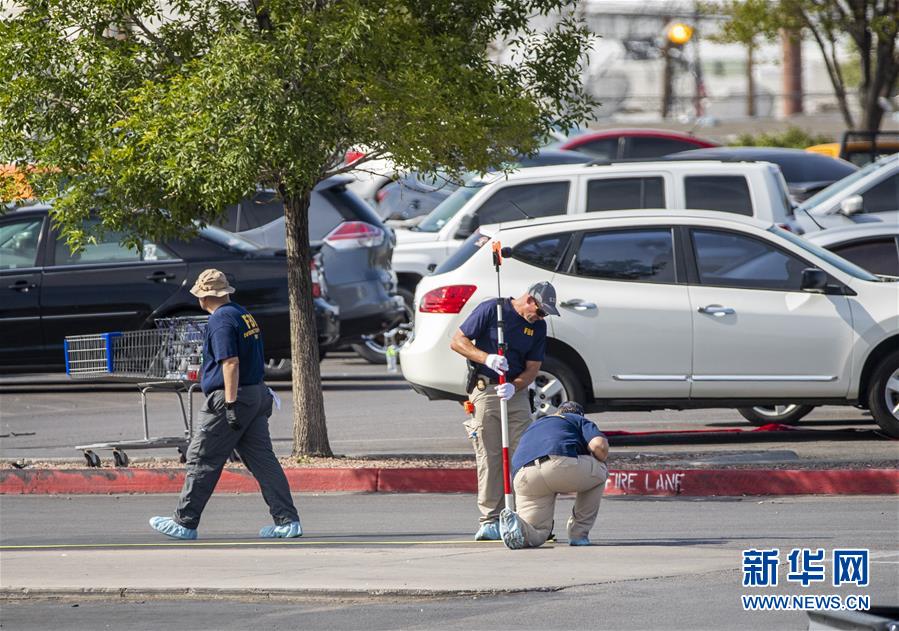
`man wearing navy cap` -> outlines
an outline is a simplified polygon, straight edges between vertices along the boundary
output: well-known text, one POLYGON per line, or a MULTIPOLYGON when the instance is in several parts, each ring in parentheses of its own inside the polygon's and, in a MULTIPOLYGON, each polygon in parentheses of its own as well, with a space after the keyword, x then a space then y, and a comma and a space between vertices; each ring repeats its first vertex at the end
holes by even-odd
POLYGON ((593 422, 585 418, 582 406, 575 402, 564 402, 555 414, 539 418, 524 432, 512 460, 513 477, 518 513, 503 509, 500 518, 500 532, 505 545, 511 549, 540 546, 547 540, 552 530, 556 497, 558 493, 577 493, 572 513, 567 523, 569 546, 590 546, 589 532, 595 522, 608 473, 605 461, 608 454, 608 441, 593 422))
POLYGON ((477 379, 469 397, 474 406, 474 417, 464 422, 476 456, 478 479, 478 504, 481 516, 475 540, 500 540, 498 519, 504 503, 500 401, 507 400, 510 453, 514 452, 520 436, 532 419, 527 387, 533 382, 544 359, 546 340, 546 324, 543 319, 548 315, 558 316, 555 288, 548 282, 538 282, 518 298, 506 298, 503 303, 504 338, 506 345, 506 356, 498 355, 496 299, 490 299, 479 304, 466 319, 454 335, 450 345, 453 350, 478 365, 477 379), (499 373, 505 373, 506 383, 499 386, 499 373))

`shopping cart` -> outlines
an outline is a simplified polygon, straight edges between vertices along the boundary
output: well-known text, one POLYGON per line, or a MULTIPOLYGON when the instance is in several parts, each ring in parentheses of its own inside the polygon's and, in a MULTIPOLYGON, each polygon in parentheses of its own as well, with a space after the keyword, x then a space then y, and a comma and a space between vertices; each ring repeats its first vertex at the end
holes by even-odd
POLYGON ((126 382, 135 383, 140 392, 144 439, 81 445, 75 447, 83 452, 88 466, 99 467, 101 462, 95 450, 111 450, 116 467, 130 464, 125 449, 151 449, 175 447, 184 462, 187 446, 193 434, 193 394, 199 387, 198 379, 208 316, 156 319, 156 329, 71 336, 65 339, 66 370, 70 378, 126 382), (183 436, 151 437, 149 429, 147 394, 155 391, 173 392, 178 396, 184 428, 183 436))

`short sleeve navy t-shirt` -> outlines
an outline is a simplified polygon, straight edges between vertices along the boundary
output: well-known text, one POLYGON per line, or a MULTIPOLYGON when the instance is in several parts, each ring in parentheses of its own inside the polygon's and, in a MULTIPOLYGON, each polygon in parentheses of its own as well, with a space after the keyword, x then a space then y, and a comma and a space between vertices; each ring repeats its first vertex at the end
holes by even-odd
POLYGON ((264 377, 264 356, 262 335, 254 318, 241 305, 230 302, 218 307, 209 318, 204 342, 201 387, 205 395, 224 388, 224 381, 221 361, 236 356, 239 361, 239 385, 254 385, 262 382, 264 377))
MULTIPOLYGON (((506 298, 503 303, 504 337, 507 349, 506 355, 509 367, 506 377, 510 382, 524 371, 527 361, 543 361, 546 347, 546 323, 541 320, 531 323, 517 313, 511 303, 511 299, 506 298)), ((496 354, 498 349, 496 299, 489 299, 478 305, 460 326, 462 333, 474 342, 477 348, 491 354, 496 354)), ((478 368, 478 373, 493 379, 499 378, 497 373, 481 364, 478 368)))
POLYGON ((523 465, 527 464, 540 457, 552 455, 573 457, 590 454, 588 444, 593 438, 605 436, 593 422, 580 415, 564 413, 566 414, 545 416, 532 423, 524 432, 514 453, 512 460, 513 477, 523 465))

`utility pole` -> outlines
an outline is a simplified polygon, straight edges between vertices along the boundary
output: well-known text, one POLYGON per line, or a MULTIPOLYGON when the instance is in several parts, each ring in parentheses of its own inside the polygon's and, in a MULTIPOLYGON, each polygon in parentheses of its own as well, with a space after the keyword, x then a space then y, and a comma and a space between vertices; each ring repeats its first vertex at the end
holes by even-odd
POLYGON ((662 118, 668 118, 672 109, 674 98, 674 61, 672 53, 676 50, 681 60, 683 60, 682 50, 693 34, 693 28, 686 24, 678 22, 674 23, 667 23, 662 51, 664 65, 663 70, 662 118))

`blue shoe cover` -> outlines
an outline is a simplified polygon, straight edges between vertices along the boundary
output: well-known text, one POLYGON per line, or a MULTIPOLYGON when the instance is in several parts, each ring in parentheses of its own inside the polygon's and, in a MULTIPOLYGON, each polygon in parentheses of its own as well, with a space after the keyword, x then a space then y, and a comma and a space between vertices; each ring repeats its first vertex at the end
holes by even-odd
POLYGON ((569 546, 590 546, 592 545, 588 537, 581 537, 583 538, 571 539, 569 541, 569 546))
POLYGON ((175 522, 171 517, 154 516, 149 521, 150 526, 155 530, 163 534, 176 539, 191 540, 197 539, 197 530, 184 527, 175 522))
POLYGON ((507 548, 512 549, 521 549, 525 547, 525 539, 520 520, 516 513, 505 508, 500 514, 499 523, 499 528, 502 539, 507 548))
POLYGON ((481 541, 485 540, 490 541, 497 541, 501 539, 498 523, 496 522, 487 522, 481 524, 481 525, 475 536, 475 541, 481 541))
POLYGON ((259 536, 263 538, 292 538, 301 537, 303 533, 300 521, 293 521, 288 524, 267 526, 262 528, 259 532, 259 536))

